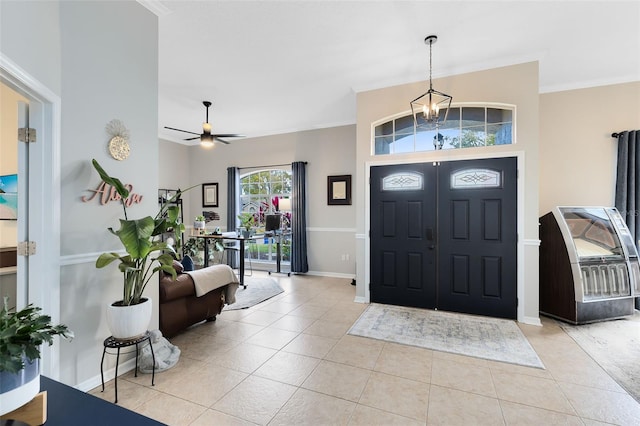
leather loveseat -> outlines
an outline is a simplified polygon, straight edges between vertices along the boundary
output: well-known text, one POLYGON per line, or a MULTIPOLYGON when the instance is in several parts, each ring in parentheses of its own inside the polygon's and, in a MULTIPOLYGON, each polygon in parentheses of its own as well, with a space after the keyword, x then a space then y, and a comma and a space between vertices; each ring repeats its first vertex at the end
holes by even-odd
POLYGON ((188 327, 202 321, 214 321, 223 308, 226 286, 219 287, 199 297, 196 297, 195 285, 190 275, 186 273, 178 273, 176 281, 172 279, 171 275, 165 275, 160 279, 159 288, 159 327, 164 337, 171 337, 188 327))

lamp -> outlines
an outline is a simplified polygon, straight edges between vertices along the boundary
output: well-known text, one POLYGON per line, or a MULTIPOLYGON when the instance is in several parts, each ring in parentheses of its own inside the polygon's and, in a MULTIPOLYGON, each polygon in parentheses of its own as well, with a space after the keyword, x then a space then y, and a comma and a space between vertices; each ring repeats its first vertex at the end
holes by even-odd
POLYGON ((278 208, 279 206, 279 211, 291 211, 291 199, 289 198, 280 198, 279 201, 278 208))
POLYGON ((211 126, 208 122, 208 109, 207 111, 207 122, 203 123, 203 132, 200 136, 200 143, 202 147, 207 148, 213 148, 214 146, 214 138, 212 134, 211 133, 211 126))
POLYGON ((437 35, 429 35, 424 40, 425 44, 429 44, 429 90, 415 99, 410 103, 414 120, 414 126, 416 130, 419 128, 429 130, 436 128, 437 135, 437 128, 446 121, 451 103, 453 97, 433 89, 432 84, 432 46, 437 40, 437 35), (439 111, 443 108, 447 108, 442 119, 439 111))

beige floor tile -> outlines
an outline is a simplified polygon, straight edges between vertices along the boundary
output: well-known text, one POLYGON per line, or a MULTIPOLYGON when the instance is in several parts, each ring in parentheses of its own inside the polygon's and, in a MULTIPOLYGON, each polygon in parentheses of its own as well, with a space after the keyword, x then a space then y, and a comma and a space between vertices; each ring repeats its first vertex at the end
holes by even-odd
POLYGON ((320 319, 327 321, 343 323, 348 323, 352 324, 361 316, 362 312, 358 309, 346 308, 341 307, 337 308, 335 307, 328 310, 320 319))
POLYGON ((206 408, 191 402, 166 394, 160 394, 160 395, 144 403, 136 409, 138 413, 151 418, 168 425, 177 426, 185 426, 189 425, 201 415, 205 412, 206 408))
POLYGON ((305 303, 289 313, 289 315, 302 317, 307 318, 317 319, 323 316, 327 312, 329 308, 325 306, 319 306, 308 303, 305 303))
POLYGON ((546 367, 555 380, 613 391, 620 392, 624 390, 590 357, 583 352, 572 357, 560 357, 548 359, 546 363, 546 367))
POLYGON ((249 338, 259 332, 265 328, 265 326, 245 323, 239 322, 234 321, 219 330, 215 333, 216 338, 229 340, 236 341, 243 341, 249 338))
POLYGON ((246 343, 241 343, 233 349, 211 360, 211 362, 216 365, 247 373, 251 373, 261 366, 263 364, 277 352, 276 350, 246 343))
POLYGON ((272 327, 268 327, 252 336, 245 341, 247 343, 270 348, 279 350, 285 346, 299 334, 298 332, 283 330, 272 327))
POLYGON ((238 321, 252 312, 247 309, 240 309, 234 310, 236 309, 232 310, 223 310, 223 312, 218 316, 221 318, 225 320, 238 321))
POLYGON ((452 353, 433 350, 433 355, 434 359, 443 359, 451 361, 460 362, 458 363, 468 364, 487 367, 489 366, 489 361, 485 359, 478 358, 469 356, 452 353))
POLYGON ((551 379, 553 378, 550 373, 547 369, 536 368, 496 361, 488 361, 487 365, 492 371, 509 373, 522 374, 537 377, 551 379))
POLYGON ((288 303, 281 300, 278 300, 271 303, 260 308, 260 310, 277 313, 283 314, 287 314, 297 308, 301 304, 293 303, 288 303))
POLYGON ((366 370, 346 365, 323 360, 308 377, 301 387, 314 391, 356 402, 358 401, 366 385, 370 375, 370 370, 366 370))
POLYGON ((212 409, 207 409, 204 413, 188 426, 210 426, 214 425, 219 426, 253 426, 256 424, 212 409))
POLYGON ((308 328, 309 326, 313 324, 316 320, 312 318, 308 318, 297 316, 290 315, 286 315, 277 321, 270 325, 270 328, 276 328, 290 331, 301 332, 308 328))
POLYGON ((238 320, 239 322, 251 324, 264 326, 268 326, 272 324, 282 317, 283 314, 265 311, 255 311, 245 316, 238 320))
POLYGON ((431 381, 433 352, 427 349, 392 343, 386 343, 383 348, 373 370, 410 379, 429 383, 431 381))
POLYGON ((353 414, 349 422, 350 426, 401 426, 423 426, 424 422, 390 413, 370 407, 358 404, 355 409, 353 414))
POLYGON ((316 367, 319 364, 320 360, 316 358, 290 353, 280 351, 271 358, 255 371, 254 375, 285 383, 296 386, 300 386, 316 367))
POLYGON ((517 374, 494 372, 492 375, 497 395, 499 399, 523 404, 558 412, 575 415, 576 413, 556 382, 552 380, 517 374))
POLYGON ((197 373, 186 376, 177 381, 169 388, 165 389, 165 393, 208 407, 212 405, 245 379, 248 375, 245 373, 211 364, 206 364, 197 373))
POLYGON ((559 383, 562 390, 576 410, 579 417, 620 425, 636 425, 640 424, 640 404, 627 394, 592 388, 574 384, 564 383, 559 383))
MULTIPOLYGON (((156 372, 155 377, 155 384, 154 388, 159 391, 164 391, 171 388, 175 383, 183 378, 196 374, 199 369, 203 368, 205 362, 187 358, 182 356, 175 366, 167 370, 160 372, 156 372)), ((144 386, 150 386, 150 382, 149 375, 145 374, 138 374, 138 377, 134 377, 133 371, 129 371, 126 375, 122 376, 125 380, 144 386)), ((120 379, 118 381, 120 384, 120 379)))
MULTIPOLYGON (((117 384, 118 386, 118 401, 117 405, 131 410, 135 410, 144 403, 158 396, 160 393, 159 391, 150 387, 145 387, 131 382, 127 380, 123 380, 119 379, 117 384)), ((115 399, 115 390, 114 381, 112 380, 105 384, 105 389, 102 393, 102 387, 100 386, 88 392, 93 395, 109 402, 114 403, 115 399)))
POLYGON ((500 403, 502 410, 503 416, 507 425, 527 426, 552 425, 581 426, 583 423, 579 417, 538 408, 506 401, 501 401, 500 403))
POLYGON ((427 425, 500 425, 504 424, 499 402, 497 399, 475 394, 433 385, 430 390, 427 425))
POLYGON ((224 340, 208 335, 200 335, 199 339, 186 345, 180 346, 176 345, 181 350, 180 357, 183 358, 189 358, 191 359, 205 362, 212 358, 229 351, 239 343, 238 341, 228 339, 224 340))
POLYGON ((264 378, 254 376, 250 376, 210 408, 258 424, 266 425, 271 420, 285 403, 289 400, 296 390, 296 387, 264 378))
POLYGON ((310 334, 320 336, 328 337, 338 339, 342 338, 352 326, 352 322, 338 322, 326 321, 322 319, 318 319, 314 323, 304 330, 304 334, 310 334))
POLYGON ((334 397, 299 388, 292 397, 282 408, 269 425, 270 426, 297 425, 347 425, 355 407, 355 403, 334 397))
POLYGON ((319 358, 323 358, 334 346, 339 340, 320 336, 308 335, 303 333, 297 336, 293 341, 283 348, 283 351, 319 358))
POLYGON ((435 385, 478 394, 494 398, 498 397, 493 384, 491 372, 488 367, 466 364, 437 358, 433 360, 433 366, 431 376, 431 383, 435 385))
POLYGON ((373 369, 385 343, 381 341, 355 336, 345 335, 340 340, 326 356, 325 358, 329 360, 362 368, 373 369))
POLYGON ((429 384, 423 383, 381 373, 373 372, 359 401, 360 404, 376 408, 420 421, 426 421, 427 417, 427 409, 429 398, 429 384))

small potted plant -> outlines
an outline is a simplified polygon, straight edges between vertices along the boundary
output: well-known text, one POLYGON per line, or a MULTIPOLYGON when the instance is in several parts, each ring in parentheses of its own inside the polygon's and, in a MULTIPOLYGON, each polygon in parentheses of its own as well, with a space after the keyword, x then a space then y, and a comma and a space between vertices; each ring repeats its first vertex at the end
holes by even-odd
POLYGON ((8 306, 8 300, 5 296, 3 306, 0 310, 0 415, 3 415, 20 407, 33 399, 40 390, 40 371, 39 367, 40 345, 45 342, 51 345, 54 336, 58 335, 71 340, 75 335, 64 325, 51 325, 51 317, 40 313, 41 309, 30 305, 20 311, 10 310, 8 306))
POLYGON ((203 215, 199 215, 195 217, 194 225, 194 229, 196 234, 200 235, 204 234, 206 225, 205 218, 203 215))
POLYGON ((241 227, 244 228, 242 232, 244 238, 249 238, 251 235, 252 228, 255 224, 255 219, 253 214, 248 212, 242 212, 237 216, 241 223, 241 227))

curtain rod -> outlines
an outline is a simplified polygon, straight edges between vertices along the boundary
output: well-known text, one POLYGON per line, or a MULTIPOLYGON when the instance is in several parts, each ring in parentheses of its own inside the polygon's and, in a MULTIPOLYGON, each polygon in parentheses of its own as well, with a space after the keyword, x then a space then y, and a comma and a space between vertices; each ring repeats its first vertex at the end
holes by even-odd
MULTIPOLYGON (((287 166, 291 166, 292 164, 293 163, 290 163, 286 164, 280 164, 264 165, 250 166, 244 167, 240 167, 238 168, 239 170, 257 168, 276 167, 287 166)), ((302 162, 305 164, 307 164, 307 162, 302 162)))
POLYGON ((617 138, 622 135, 620 134, 622 133, 615 133, 615 132, 611 134, 611 137, 613 138, 617 138))

